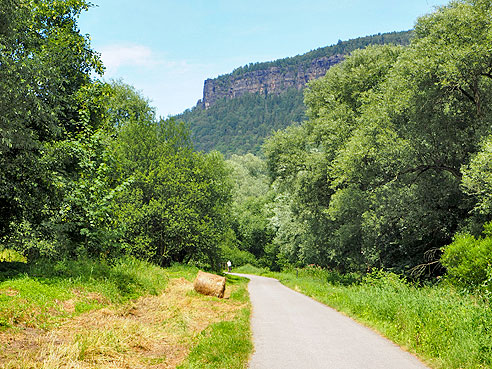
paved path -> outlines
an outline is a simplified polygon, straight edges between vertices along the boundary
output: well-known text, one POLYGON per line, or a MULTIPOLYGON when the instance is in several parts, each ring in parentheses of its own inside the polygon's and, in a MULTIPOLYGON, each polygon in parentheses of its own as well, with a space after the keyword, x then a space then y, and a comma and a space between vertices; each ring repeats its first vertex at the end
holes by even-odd
POLYGON ((249 291, 253 308, 252 321, 253 339, 255 347, 255 352, 250 363, 250 369, 356 369, 420 369, 427 368, 414 357, 369 329, 330 308, 284 286, 275 279, 249 275, 236 274, 250 279, 249 291))

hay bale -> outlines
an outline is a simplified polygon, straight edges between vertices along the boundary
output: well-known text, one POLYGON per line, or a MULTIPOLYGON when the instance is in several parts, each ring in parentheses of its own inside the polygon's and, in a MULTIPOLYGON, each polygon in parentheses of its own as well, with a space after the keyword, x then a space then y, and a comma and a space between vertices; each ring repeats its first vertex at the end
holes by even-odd
POLYGON ((199 271, 197 276, 194 282, 194 289, 198 292, 205 295, 215 296, 223 299, 225 289, 226 281, 225 277, 222 277, 217 275, 199 271))

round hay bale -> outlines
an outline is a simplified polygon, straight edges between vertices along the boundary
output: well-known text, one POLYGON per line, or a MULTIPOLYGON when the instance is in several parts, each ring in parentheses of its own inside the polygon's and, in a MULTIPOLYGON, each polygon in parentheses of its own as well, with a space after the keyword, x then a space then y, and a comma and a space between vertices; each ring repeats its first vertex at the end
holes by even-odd
POLYGON ((226 281, 225 277, 222 277, 217 275, 199 271, 197 276, 194 282, 194 289, 199 293, 206 295, 214 296, 219 298, 223 298, 225 289, 226 281))

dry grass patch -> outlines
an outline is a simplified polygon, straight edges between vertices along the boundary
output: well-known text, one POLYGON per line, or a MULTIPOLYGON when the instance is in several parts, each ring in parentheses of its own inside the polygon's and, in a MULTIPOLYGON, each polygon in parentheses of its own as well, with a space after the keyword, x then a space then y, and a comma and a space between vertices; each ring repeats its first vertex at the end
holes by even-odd
MULTIPOLYGON (((109 307, 89 312, 65 321, 60 327, 47 331, 32 329, 24 329, 19 332, 0 332, 0 367, 5 368, 174 368, 186 358, 198 334, 212 323, 231 320, 244 307, 244 303, 232 300, 201 296, 193 291, 192 282, 183 278, 171 279, 165 292, 158 296, 147 296, 123 305, 109 307)), ((236 286, 230 286, 227 291, 229 295, 236 286)))
POLYGON ((0 290, 0 295, 3 295, 11 297, 17 296, 19 293, 20 292, 16 290, 11 288, 8 288, 4 290, 0 290))

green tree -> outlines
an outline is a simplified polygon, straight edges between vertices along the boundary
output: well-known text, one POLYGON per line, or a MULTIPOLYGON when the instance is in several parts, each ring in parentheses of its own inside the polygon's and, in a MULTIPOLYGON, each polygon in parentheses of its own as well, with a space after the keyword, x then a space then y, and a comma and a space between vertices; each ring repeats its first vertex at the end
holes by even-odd
MULTIPOLYGON (((234 155, 226 162, 231 170, 234 185, 232 211, 232 228, 235 235, 236 247, 253 255, 257 263, 274 269, 278 269, 276 252, 268 254, 267 251, 271 244, 276 231, 271 222, 272 212, 271 205, 273 193, 270 188, 265 162, 252 154, 242 156, 234 155)), ((251 259, 243 258, 250 261, 251 259)))
POLYGON ((477 153, 473 155, 468 165, 462 167, 463 178, 462 179, 462 185, 464 192, 465 192, 476 199, 476 204, 475 209, 477 213, 489 219, 492 215, 492 136, 487 136, 481 145, 481 149, 477 153))
MULTIPOLYGON (((156 122, 145 114, 129 114, 129 119, 119 126, 113 150, 118 166, 116 170, 120 178, 131 178, 131 185, 118 196, 120 221, 126 226, 124 239, 128 252, 166 266, 172 262, 185 262, 194 261, 210 267, 216 268, 220 259, 219 244, 228 227, 231 186, 223 158, 217 153, 203 154, 194 152, 187 130, 183 124, 172 119, 156 122)), ((145 106, 138 103, 141 98, 135 91, 129 90, 129 98, 136 101, 130 106, 145 106)))
POLYGON ((91 71, 102 72, 102 66, 97 55, 90 47, 88 38, 80 34, 76 24, 77 16, 89 6, 85 1, 77 0, 55 2, 51 1, 2 0, 0 4, 0 174, 0 237, 5 237, 10 233, 12 224, 23 222, 38 224, 43 220, 39 210, 49 205, 52 195, 48 172, 41 159, 44 149, 44 144, 61 139, 68 132, 76 132, 80 130, 78 115, 80 107, 77 94, 82 87, 90 82, 91 71))
POLYGON ((331 69, 325 77, 310 84, 305 95, 309 121, 296 128, 277 133, 265 146, 270 173, 291 208, 288 212, 303 234, 294 237, 298 246, 293 249, 305 261, 344 269, 380 266, 402 270, 431 261, 432 255, 438 255, 441 247, 451 242, 453 234, 467 223, 480 221, 468 218, 477 198, 480 206, 487 206, 486 181, 479 182, 479 171, 486 168, 486 145, 481 153, 476 154, 484 138, 490 134, 491 58, 489 51, 491 2, 486 0, 453 2, 418 20, 410 47, 375 47, 355 52, 340 65, 331 69), (465 174, 462 182, 462 166, 465 174))
MULTIPOLYGON (((325 77, 310 83, 304 95, 310 120, 299 127, 292 127, 274 136, 264 145, 270 174, 277 188, 284 193, 279 204, 280 213, 288 216, 279 220, 280 224, 286 223, 285 231, 279 233, 283 237, 290 235, 293 245, 287 254, 292 261, 292 250, 301 258, 302 262, 344 268, 361 264, 362 235, 360 225, 366 202, 360 200, 364 197, 356 187, 341 190, 338 194, 336 172, 339 158, 360 123, 359 119, 363 111, 363 105, 368 95, 374 92, 385 78, 402 49, 394 46, 370 47, 364 50, 355 52, 341 64, 331 68, 325 77), (300 230, 295 233, 288 232, 288 227, 300 230), (287 212, 286 206, 291 207, 287 212)), ((288 250, 288 239, 279 240, 283 249, 288 250)))

